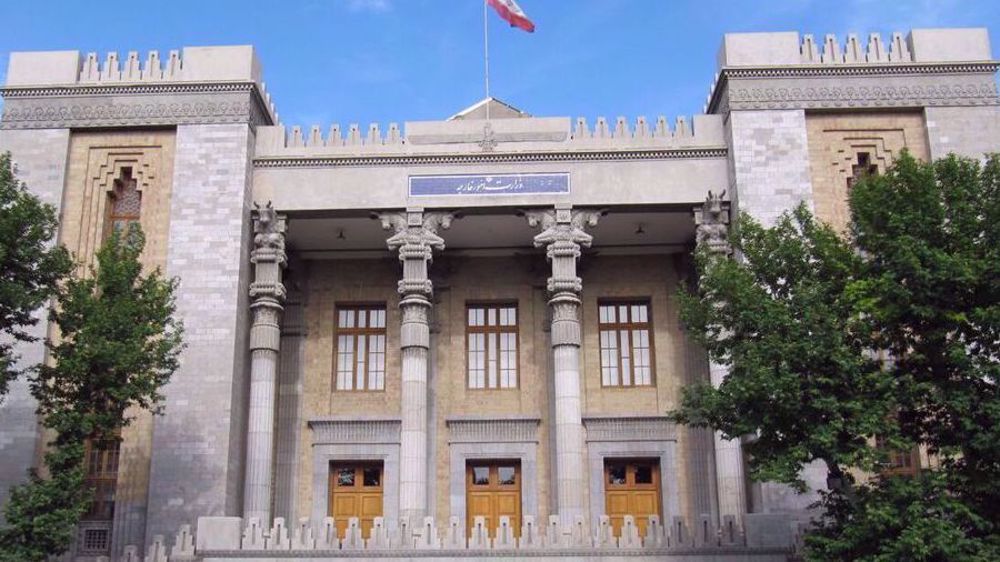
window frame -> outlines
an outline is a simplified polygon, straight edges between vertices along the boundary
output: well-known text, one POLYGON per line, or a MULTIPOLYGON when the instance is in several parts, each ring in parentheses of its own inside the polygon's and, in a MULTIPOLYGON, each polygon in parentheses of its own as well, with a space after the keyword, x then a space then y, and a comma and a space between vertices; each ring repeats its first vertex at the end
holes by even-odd
POLYGON ((94 493, 94 498, 87 512, 81 516, 81 521, 113 521, 117 502, 117 488, 118 478, 121 466, 121 450, 122 442, 119 436, 116 434, 97 441, 89 437, 85 442, 84 469, 84 485, 90 487, 94 493), (104 500, 104 494, 110 490, 111 500, 104 500))
POLYGON ((333 311, 333 346, 331 388, 332 392, 385 392, 387 384, 389 340, 388 337, 388 327, 389 321, 388 308, 385 302, 344 302, 335 304, 333 311), (366 335, 366 346, 370 344, 371 336, 380 335, 384 338, 382 383, 381 388, 369 388, 369 382, 371 377, 370 364, 370 348, 366 348, 363 362, 364 370, 364 388, 358 388, 357 384, 359 363, 357 357, 359 335, 366 335), (352 388, 338 388, 340 341, 341 335, 348 335, 353 337, 353 343, 351 367, 352 388), (365 311, 368 315, 369 320, 365 328, 353 327, 341 327, 339 323, 340 311, 350 310, 354 312, 365 311), (370 312, 380 310, 385 314, 385 321, 383 326, 379 328, 371 328, 370 323, 370 312))
POLYGON ((657 386, 656 369, 655 334, 652 301, 651 297, 629 297, 625 298, 611 297, 597 299, 597 334, 598 368, 601 388, 616 389, 648 388, 657 386), (649 375, 649 383, 635 384, 635 338, 631 337, 631 333, 637 330, 644 330, 648 331, 649 375), (603 331, 615 332, 617 354, 618 384, 606 384, 604 378, 604 371, 605 367, 601 337, 603 331), (601 321, 601 308, 609 306, 617 308, 621 306, 628 307, 630 321, 624 323, 619 321, 616 313, 616 322, 606 323, 601 321), (620 335, 621 330, 628 330, 630 334, 629 341, 629 384, 624 384, 620 335), (631 306, 642 305, 646 308, 646 322, 631 322, 631 306))
MULTIPOLYGON (((516 391, 520 389, 521 378, 520 359, 521 353, 520 328, 521 314, 517 300, 487 300, 483 301, 471 300, 465 302, 463 322, 465 327, 464 333, 465 347, 465 386, 467 390, 478 391, 516 391), (490 375, 489 368, 489 346, 487 341, 484 352, 484 385, 480 387, 471 385, 470 334, 497 334, 497 367, 496 374, 497 386, 489 386, 490 375), (500 339, 501 334, 513 334, 516 346, 514 362, 514 370, 515 384, 511 386, 501 386, 502 371, 500 359, 500 339), (484 308, 484 326, 471 326, 469 320, 469 311, 474 308, 484 308), (506 308, 513 308, 515 316, 514 326, 504 326, 499 323, 500 310, 506 308), (497 310, 497 323, 494 327, 488 325, 489 309, 497 310)), ((484 342, 489 339, 484 337, 484 342)))
POLYGON ((139 187, 138 180, 134 175, 135 169, 127 166, 121 168, 119 175, 113 182, 113 187, 108 194, 107 227, 105 235, 107 236, 116 231, 121 232, 123 236, 130 233, 133 225, 141 225, 142 207, 142 191, 139 187), (138 199, 138 211, 134 214, 125 214, 117 212, 116 208, 118 199, 121 193, 129 189, 135 189, 138 199), (118 224, 122 225, 119 231, 118 224))

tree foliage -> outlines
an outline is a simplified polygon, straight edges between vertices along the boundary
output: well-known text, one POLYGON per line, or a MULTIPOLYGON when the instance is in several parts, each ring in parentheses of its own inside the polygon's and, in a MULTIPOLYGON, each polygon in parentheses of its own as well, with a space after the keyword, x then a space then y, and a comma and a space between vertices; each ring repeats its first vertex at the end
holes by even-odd
POLYGON ((7 392, 10 382, 21 373, 16 367, 17 357, 14 351, 14 342, 29 342, 37 339, 27 331, 38 322, 33 314, 54 295, 58 283, 70 270, 71 262, 64 248, 51 245, 58 227, 56 212, 52 206, 44 203, 27 190, 26 186, 15 178, 10 153, 0 154, 0 403, 7 392))
POLYGON ((804 206, 782 216, 772 228, 766 228, 747 215, 741 215, 730 236, 738 261, 700 251, 696 259, 701 276, 698 294, 681 293, 681 317, 691 334, 702 343, 715 361, 728 365, 730 374, 717 389, 708 384, 685 387, 681 408, 672 414, 677 422, 714 427, 731 439, 750 434, 756 438, 744 447, 750 458, 749 471, 754 479, 784 482, 801 489, 800 467, 815 460, 824 460, 835 478, 846 478, 843 467, 873 467, 877 458, 865 439, 884 427, 884 419, 893 410, 892 385, 873 356, 866 353, 867 335, 853 312, 855 297, 849 289, 863 266, 859 257, 830 227, 816 222, 804 206))
POLYGON ((860 179, 850 190, 850 231, 842 236, 816 221, 804 206, 785 215, 770 229, 742 214, 731 236, 738 259, 730 260, 699 254, 700 287, 696 293, 682 295, 682 319, 715 360, 730 367, 729 377, 716 389, 707 384, 686 388, 680 407, 670 415, 679 422, 716 427, 729 437, 752 436, 746 448, 751 476, 801 486, 796 473, 814 458, 826 461, 832 484, 820 505, 824 515, 807 539, 807 558, 818 560, 1000 560, 1000 271, 1000 157, 992 156, 985 164, 952 156, 933 163, 920 163, 904 152, 889 171, 860 179), (914 479, 877 473, 881 450, 874 448, 876 435, 892 449, 907 450, 920 444, 937 462, 914 479), (855 488, 851 474, 860 471, 874 475, 871 481, 855 488))
POLYGON ((49 318, 59 327, 59 337, 48 343, 52 363, 41 366, 30 384, 44 425, 56 435, 45 457, 48 479, 33 472, 29 484, 15 489, 5 510, 8 526, 0 531, 0 560, 36 561, 64 552, 71 542, 74 526, 88 508, 92 494, 84 485, 84 445, 87 440, 119 439, 119 430, 130 422, 130 412, 137 408, 160 412, 162 397, 160 390, 177 368, 182 344, 182 326, 174 318, 176 280, 164 279, 158 270, 145 275, 139 258, 145 241, 137 227, 127 235, 112 234, 97 253, 97 263, 88 276, 67 281, 49 318))

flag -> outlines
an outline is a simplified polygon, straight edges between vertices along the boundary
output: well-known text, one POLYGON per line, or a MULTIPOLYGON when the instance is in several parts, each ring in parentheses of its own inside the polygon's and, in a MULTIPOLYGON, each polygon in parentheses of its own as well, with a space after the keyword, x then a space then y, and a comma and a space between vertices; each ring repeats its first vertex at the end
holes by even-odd
POLYGON ((534 31, 535 27, 533 23, 519 6, 515 0, 487 0, 488 4, 494 8, 501 17, 513 27, 517 27, 530 33, 534 31))

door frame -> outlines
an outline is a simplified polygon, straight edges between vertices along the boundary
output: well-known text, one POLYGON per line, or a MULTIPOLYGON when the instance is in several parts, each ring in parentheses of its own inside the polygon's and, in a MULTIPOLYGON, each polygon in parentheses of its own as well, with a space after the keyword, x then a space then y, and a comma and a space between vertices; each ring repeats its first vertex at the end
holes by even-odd
POLYGON ((399 521, 399 445, 370 444, 368 445, 317 445, 313 447, 313 491, 311 516, 313 521, 320 522, 330 515, 330 477, 331 463, 342 462, 358 463, 371 462, 381 462, 383 467, 383 517, 390 522, 399 521))
MULTIPOLYGON (((468 520, 469 516, 468 509, 470 491, 474 491, 471 481, 473 474, 473 469, 476 465, 489 467, 491 477, 494 473, 493 468, 503 465, 514 465, 516 478, 517 491, 521 492, 524 485, 524 476, 520 460, 512 458, 504 458, 502 459, 469 459, 466 463, 465 485, 466 491, 466 522, 469 526, 465 529, 467 539, 471 533, 471 525, 468 520)), ((519 532, 522 527, 523 515, 523 507, 521 503, 523 494, 518 493, 518 512, 522 520, 511 522, 511 528, 515 531, 515 536, 519 536, 519 532)), ((496 488, 494 484, 490 484, 491 489, 487 490, 486 493, 504 491, 496 488)), ((495 538, 497 529, 486 529, 490 537, 495 538)), ((499 518, 494 523, 499 527, 499 518)))
POLYGON ((538 516, 537 471, 537 442, 506 443, 450 443, 449 487, 450 499, 450 514, 458 518, 464 530, 467 515, 466 468, 469 461, 494 460, 499 459, 520 461, 521 472, 521 516, 538 516))
MULTIPOLYGON (((356 475, 355 481, 357 481, 357 471, 361 469, 361 477, 363 480, 363 469, 369 467, 377 467, 380 469, 379 476, 379 485, 376 487, 367 487, 369 491, 377 489, 382 500, 381 510, 381 514, 374 517, 384 517, 385 507, 385 469, 384 462, 379 460, 362 460, 358 461, 352 460, 336 459, 338 460, 331 460, 329 464, 330 469, 328 479, 328 516, 333 517, 336 521, 336 514, 332 513, 331 504, 337 493, 337 489, 334 470, 338 466, 342 467, 346 466, 354 468, 356 475)), ((354 491, 345 493, 352 495, 363 495, 366 488, 366 486, 353 486, 354 491)), ((364 528, 362 525, 362 533, 364 538, 370 538, 371 529, 368 532, 370 536, 364 536, 364 528)), ((375 493, 370 491, 366 493, 375 493)), ((356 516, 360 519, 360 515, 356 516)))
POLYGON ((659 462, 660 505, 662 514, 661 524, 669 524, 673 517, 680 516, 680 507, 676 461, 676 441, 645 441, 595 442, 588 442, 592 525, 599 526, 600 516, 604 514, 606 503, 604 476, 605 460, 628 460, 646 458, 657 458, 659 462))

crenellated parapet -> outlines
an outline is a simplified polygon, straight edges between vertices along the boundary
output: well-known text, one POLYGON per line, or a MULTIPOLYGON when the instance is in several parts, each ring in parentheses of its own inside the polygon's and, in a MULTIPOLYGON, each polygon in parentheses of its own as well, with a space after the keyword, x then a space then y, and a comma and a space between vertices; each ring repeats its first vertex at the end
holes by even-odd
POLYGON ((796 32, 726 34, 718 56, 718 70, 706 104, 706 112, 724 114, 734 109, 805 109, 999 105, 1000 101, 993 76, 1000 65, 992 56, 987 30, 983 28, 965 29, 914 29, 908 33, 892 32, 886 40, 879 32, 866 35, 849 34, 842 40, 832 33, 820 38, 807 34, 801 36, 796 32))
POLYGON ((117 52, 107 53, 103 58, 93 52, 82 55, 79 51, 15 52, 10 55, 6 83, 0 91, 5 100, 0 128, 13 129, 126 126, 246 122, 252 125, 269 125, 277 122, 278 116, 261 76, 260 64, 251 46, 220 46, 216 47, 190 47, 171 51, 163 58, 158 51, 150 51, 143 58, 138 51, 131 51, 122 59, 117 52))
POLYGON ((394 158, 406 161, 439 158, 446 153, 451 158, 476 157, 502 159, 515 152, 521 158, 559 159, 562 155, 575 158, 627 158, 630 153, 656 153, 666 157, 691 157, 724 156, 726 144, 722 118, 712 115, 696 115, 692 120, 681 116, 672 122, 662 115, 653 121, 643 116, 634 119, 598 117, 593 123, 582 117, 574 120, 565 117, 504 119, 486 120, 461 120, 408 122, 403 126, 391 122, 386 128, 374 122, 367 127, 352 124, 345 128, 336 123, 327 128, 316 125, 307 128, 278 126, 260 128, 257 137, 257 165, 263 167, 281 167, 303 165, 363 164, 367 161, 383 164, 394 158))

